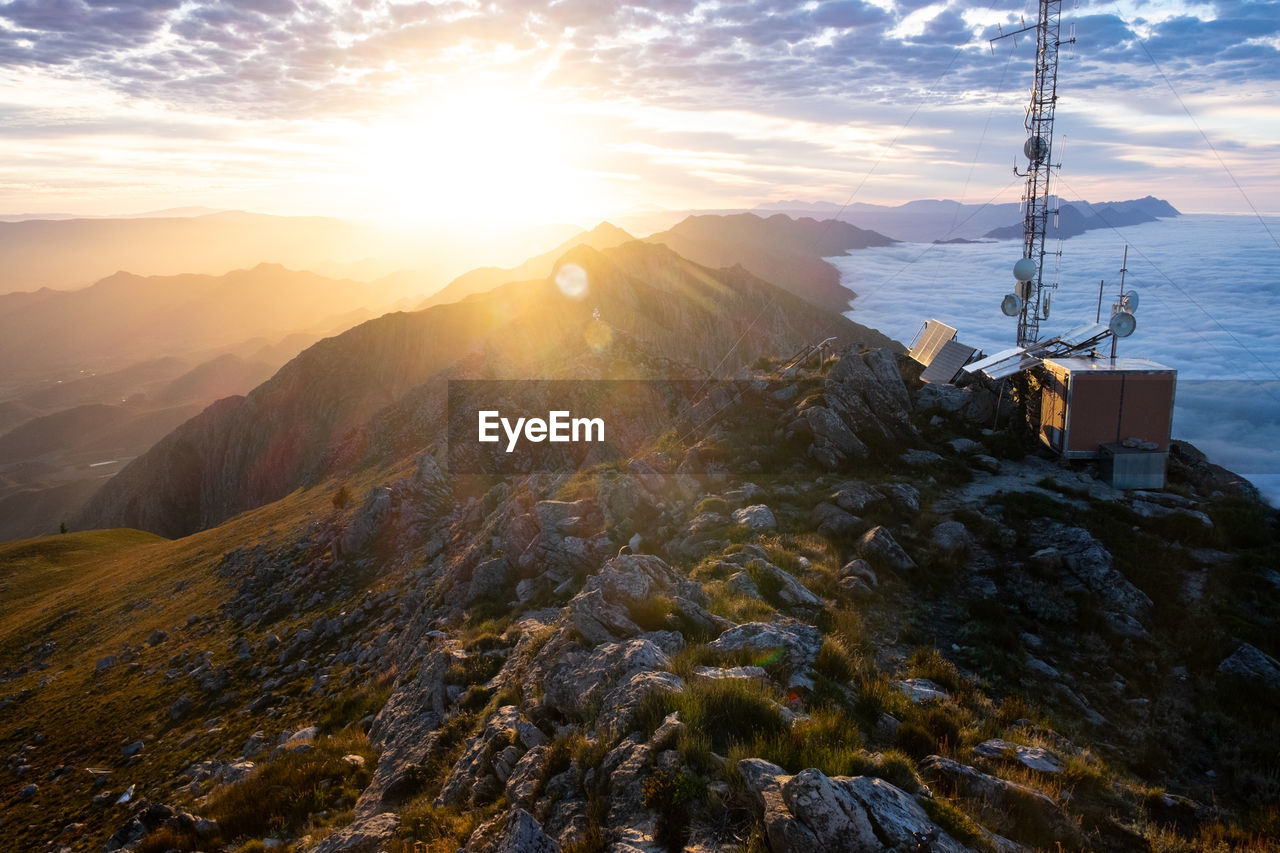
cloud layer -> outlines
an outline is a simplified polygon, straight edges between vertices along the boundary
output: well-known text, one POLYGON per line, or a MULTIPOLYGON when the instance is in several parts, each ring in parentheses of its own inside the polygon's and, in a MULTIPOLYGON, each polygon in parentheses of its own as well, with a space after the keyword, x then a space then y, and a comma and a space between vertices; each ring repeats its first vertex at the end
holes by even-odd
MULTIPOLYGON (((1223 216, 1191 216, 1120 229, 1092 231, 1063 242, 1058 291, 1054 293, 1051 320, 1042 326, 1042 335, 1053 335, 1096 318, 1099 281, 1107 281, 1101 315, 1105 319, 1118 288, 1123 250, 1129 245, 1127 287, 1140 293, 1137 331, 1119 344, 1119 356, 1149 358, 1179 370, 1173 436, 1193 442, 1217 462, 1254 480, 1275 503, 1280 501, 1280 343, 1280 293, 1266 283, 1280 279, 1280 254, 1258 220, 1223 216)), ((909 344, 923 320, 933 317, 957 328, 959 339, 990 354, 1014 345, 1015 323, 998 310, 999 300, 1013 287, 1012 264, 1021 253, 1019 242, 966 245, 905 245, 865 250, 834 261, 844 271, 843 282, 858 293, 850 317, 909 344)), ((1280 233, 1280 217, 1267 221, 1272 233, 1280 233)))
MULTIPOLYGON (((702 3, 679 0, 641 4, 605 4, 585 1, 484 3, 363 0, 349 4, 204 0, 15 0, 0 6, 0 64, 99 80, 130 95, 248 112, 290 114, 325 109, 357 112, 383 97, 397 98, 406 82, 448 77, 460 65, 479 72, 534 72, 555 58, 547 83, 573 87, 600 97, 638 97, 676 104, 756 105, 760 97, 798 98, 859 96, 892 101, 937 83, 942 96, 991 90, 1001 74, 986 48, 998 22, 1010 26, 1029 10, 995 4, 981 11, 951 3, 876 4, 855 0, 798 4, 771 0, 702 3)), ((1150 76, 1148 52, 1189 91, 1280 77, 1280 15, 1270 2, 1223 2, 1210 5, 1177 7, 1154 22, 1138 15, 1122 21, 1113 3, 1086 4, 1068 23, 1080 40, 1083 59, 1072 72, 1074 88, 1146 83, 1150 76)))
MULTIPOLYGON (((443 0, 439 2, 244 0, 13 0, 0 3, 0 112, 14 119, 0 129, 0 154, 22 158, 18 140, 37 142, 89 167, 68 140, 131 132, 141 138, 197 139, 227 142, 222 164, 267 163, 256 153, 264 136, 299 155, 277 158, 276 169, 288 172, 288 162, 322 160, 346 143, 322 139, 326 122, 370 124, 471 86, 538 92, 578 132, 599 139, 594 151, 578 157, 582 170, 644 185, 653 195, 619 192, 621 205, 730 206, 795 195, 840 200, 861 186, 864 201, 904 200, 923 195, 984 195, 998 188, 1016 149, 1033 51, 1027 35, 989 45, 989 38, 1034 18, 1035 4, 968 7, 956 0, 813 0, 660 0, 644 3, 443 0), (104 94, 98 107, 68 107, 60 97, 69 85, 104 94), (9 88, 49 94, 35 106, 5 95, 9 88)), ((1083 195, 1122 176, 1131 183, 1176 183, 1185 194, 1174 201, 1193 208, 1248 209, 1233 186, 1238 183, 1267 211, 1278 207, 1280 141, 1280 3, 1179 0, 1085 2, 1064 12, 1063 37, 1076 36, 1064 59, 1060 132, 1072 139, 1068 161, 1083 195), (1204 130, 1237 174, 1201 191, 1179 177, 1220 167, 1199 131, 1204 130)), ((129 182, 125 173, 103 174, 82 172, 47 178, 65 185, 129 182)), ((206 188, 210 182, 187 170, 173 183, 206 188)))

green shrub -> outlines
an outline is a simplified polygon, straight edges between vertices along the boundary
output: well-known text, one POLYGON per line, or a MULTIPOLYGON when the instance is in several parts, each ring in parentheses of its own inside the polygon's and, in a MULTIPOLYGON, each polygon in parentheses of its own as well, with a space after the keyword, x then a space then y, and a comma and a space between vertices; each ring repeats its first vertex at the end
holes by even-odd
POLYGON ((696 514, 709 513, 714 513, 722 515, 728 515, 730 510, 727 501, 721 497, 717 496, 709 496, 699 501, 695 508, 696 514))
POLYGON ((490 631, 483 631, 465 644, 465 651, 470 655, 507 648, 508 644, 503 639, 501 635, 490 631))
POLYGON ((689 806, 706 788, 688 773, 658 768, 642 784, 642 803, 657 813, 658 820, 654 839, 670 851, 682 851, 689 836, 689 806))
POLYGON ((914 761, 901 751, 891 749, 879 754, 878 760, 865 752, 860 752, 855 759, 852 775, 865 775, 883 779, 908 793, 913 794, 921 791, 924 787, 916 773, 914 761))
POLYGON ((263 836, 273 832, 298 833, 313 814, 323 811, 340 811, 350 808, 372 776, 366 766, 356 767, 342 760, 342 756, 352 751, 363 752, 367 766, 373 757, 364 738, 321 738, 316 740, 311 750, 285 753, 241 781, 217 792, 209 804, 208 815, 218 821, 224 837, 230 839, 263 836))
POLYGON ((752 741, 735 745, 728 754, 732 764, 743 758, 758 757, 778 765, 793 774, 810 767, 816 768, 829 776, 850 775, 859 764, 860 738, 856 725, 846 712, 832 709, 815 709, 808 720, 797 722, 789 731, 768 734, 752 741))
POLYGON ((448 842, 452 848, 463 846, 479 822, 479 812, 474 809, 461 810, 455 807, 435 807, 429 798, 422 798, 404 809, 401 814, 401 834, 411 839, 426 842, 448 842))
POLYGON ((959 726, 949 709, 942 707, 934 707, 927 711, 923 720, 923 724, 933 738, 938 752, 943 754, 949 749, 957 749, 960 744, 961 735, 959 726))
POLYGON ((668 619, 675 611, 675 605, 671 598, 664 596, 653 597, 628 603, 629 616, 634 623, 645 631, 654 631, 669 629, 668 619))
POLYGON ((444 683, 466 686, 487 682, 500 671, 504 662, 501 657, 489 654, 469 654, 463 660, 452 663, 446 670, 443 677, 444 683))
POLYGON ((910 720, 900 724, 894 734, 894 746, 917 761, 935 752, 936 740, 930 731, 921 722, 910 720))
POLYGON ((939 685, 951 693, 958 692, 963 682, 954 664, 942 656, 936 648, 922 648, 915 649, 908 661, 908 668, 912 677, 927 679, 939 685))
POLYGON ((655 693, 648 696, 639 704, 636 715, 637 723, 644 731, 652 732, 670 712, 677 711, 680 719, 686 726, 709 737, 714 751, 723 755, 732 743, 749 743, 760 737, 783 732, 788 730, 778 706, 759 684, 738 679, 695 680, 680 693, 655 693))
POLYGON ((379 712, 389 698, 391 690, 390 686, 381 686, 374 684, 364 684, 343 691, 331 702, 326 705, 319 722, 322 731, 330 734, 335 733, 350 725, 379 712))
POLYGON ((846 685, 853 680, 856 673, 856 664, 853 657, 842 639, 838 636, 827 636, 824 640, 814 664, 814 670, 835 682, 846 685))
POLYGON ((194 834, 171 827, 161 827, 145 837, 135 849, 136 853, 169 853, 169 851, 178 851, 182 853, 199 850, 201 845, 199 839, 194 834))
POLYGON ((931 820, 950 836, 968 848, 990 853, 995 850, 977 823, 960 809, 945 799, 936 797, 931 799, 922 799, 918 801, 931 820))

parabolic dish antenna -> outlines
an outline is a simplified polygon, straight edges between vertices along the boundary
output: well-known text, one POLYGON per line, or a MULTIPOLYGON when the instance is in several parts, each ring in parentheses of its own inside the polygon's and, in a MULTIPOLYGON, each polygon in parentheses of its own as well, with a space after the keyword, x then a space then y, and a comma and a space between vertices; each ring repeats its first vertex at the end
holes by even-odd
POLYGON ((1035 261, 1031 258, 1024 257, 1015 263, 1013 268, 1013 272, 1015 280, 1024 282, 1034 280, 1037 270, 1037 266, 1035 261))
POLYGON ((1139 305, 1139 296, 1138 292, 1130 290, 1122 294, 1120 300, 1120 310, 1125 311, 1131 314, 1135 313, 1139 305))
POLYGON ((1108 327, 1112 333, 1119 338, 1125 338, 1132 334, 1136 328, 1136 320, 1133 314, 1123 311, 1118 311, 1111 317, 1108 327))
POLYGON ((1032 162, 1038 162, 1044 159, 1048 153, 1048 145, 1044 138, 1037 135, 1029 137, 1024 144, 1024 153, 1032 162))
POLYGON ((1022 301, 1016 294, 1007 294, 1003 299, 1000 307, 1002 312, 1007 316, 1013 317, 1018 315, 1022 307, 1022 301))

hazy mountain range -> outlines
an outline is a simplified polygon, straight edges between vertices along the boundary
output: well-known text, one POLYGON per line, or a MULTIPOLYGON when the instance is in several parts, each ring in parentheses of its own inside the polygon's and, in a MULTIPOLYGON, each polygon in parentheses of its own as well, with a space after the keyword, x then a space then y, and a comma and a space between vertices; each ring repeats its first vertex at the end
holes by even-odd
MULTIPOLYGON (((1022 235, 1021 205, 1012 203, 979 205, 945 200, 918 200, 899 205, 880 205, 857 202, 843 207, 833 203, 776 202, 760 206, 762 211, 780 211, 792 216, 813 216, 832 217, 866 228, 872 228, 897 240, 924 243, 949 240, 1016 239, 1022 235)), ((1049 235, 1054 238, 1068 238, 1096 228, 1119 227, 1178 216, 1179 212, 1165 201, 1149 196, 1136 200, 1092 204, 1082 201, 1060 201, 1060 216, 1050 218, 1049 235)))
POLYGON ((103 372, 151 358, 221 351, 255 338, 275 340, 292 333, 328 334, 389 310, 397 302, 393 293, 362 282, 338 280, 266 263, 220 275, 141 276, 119 271, 87 288, 69 291, 46 290, 0 296, 0 359, 8 368, 0 381, 7 385, 48 377, 77 376, 81 370, 103 372))
POLYGON ((366 281, 403 269, 420 269, 428 293, 465 271, 495 259, 516 261, 579 230, 567 225, 509 228, 495 225, 484 233, 468 228, 436 225, 396 230, 323 217, 294 217, 227 211, 203 215, 129 218, 87 218, 0 221, 0 292, 81 288, 123 269, 137 275, 218 274, 267 262, 341 278, 355 275, 366 281))

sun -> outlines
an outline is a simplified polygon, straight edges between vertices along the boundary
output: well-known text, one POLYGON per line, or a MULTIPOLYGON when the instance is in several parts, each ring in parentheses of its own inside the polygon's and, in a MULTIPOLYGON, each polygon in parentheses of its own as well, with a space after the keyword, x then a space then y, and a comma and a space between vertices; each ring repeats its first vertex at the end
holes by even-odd
POLYGON ((590 172, 582 166, 590 158, 592 145, 589 136, 567 108, 527 90, 467 88, 420 104, 405 113, 389 115, 364 130, 358 156, 361 179, 359 189, 376 218, 404 222, 446 219, 476 221, 561 222, 584 216, 596 208, 590 172))

